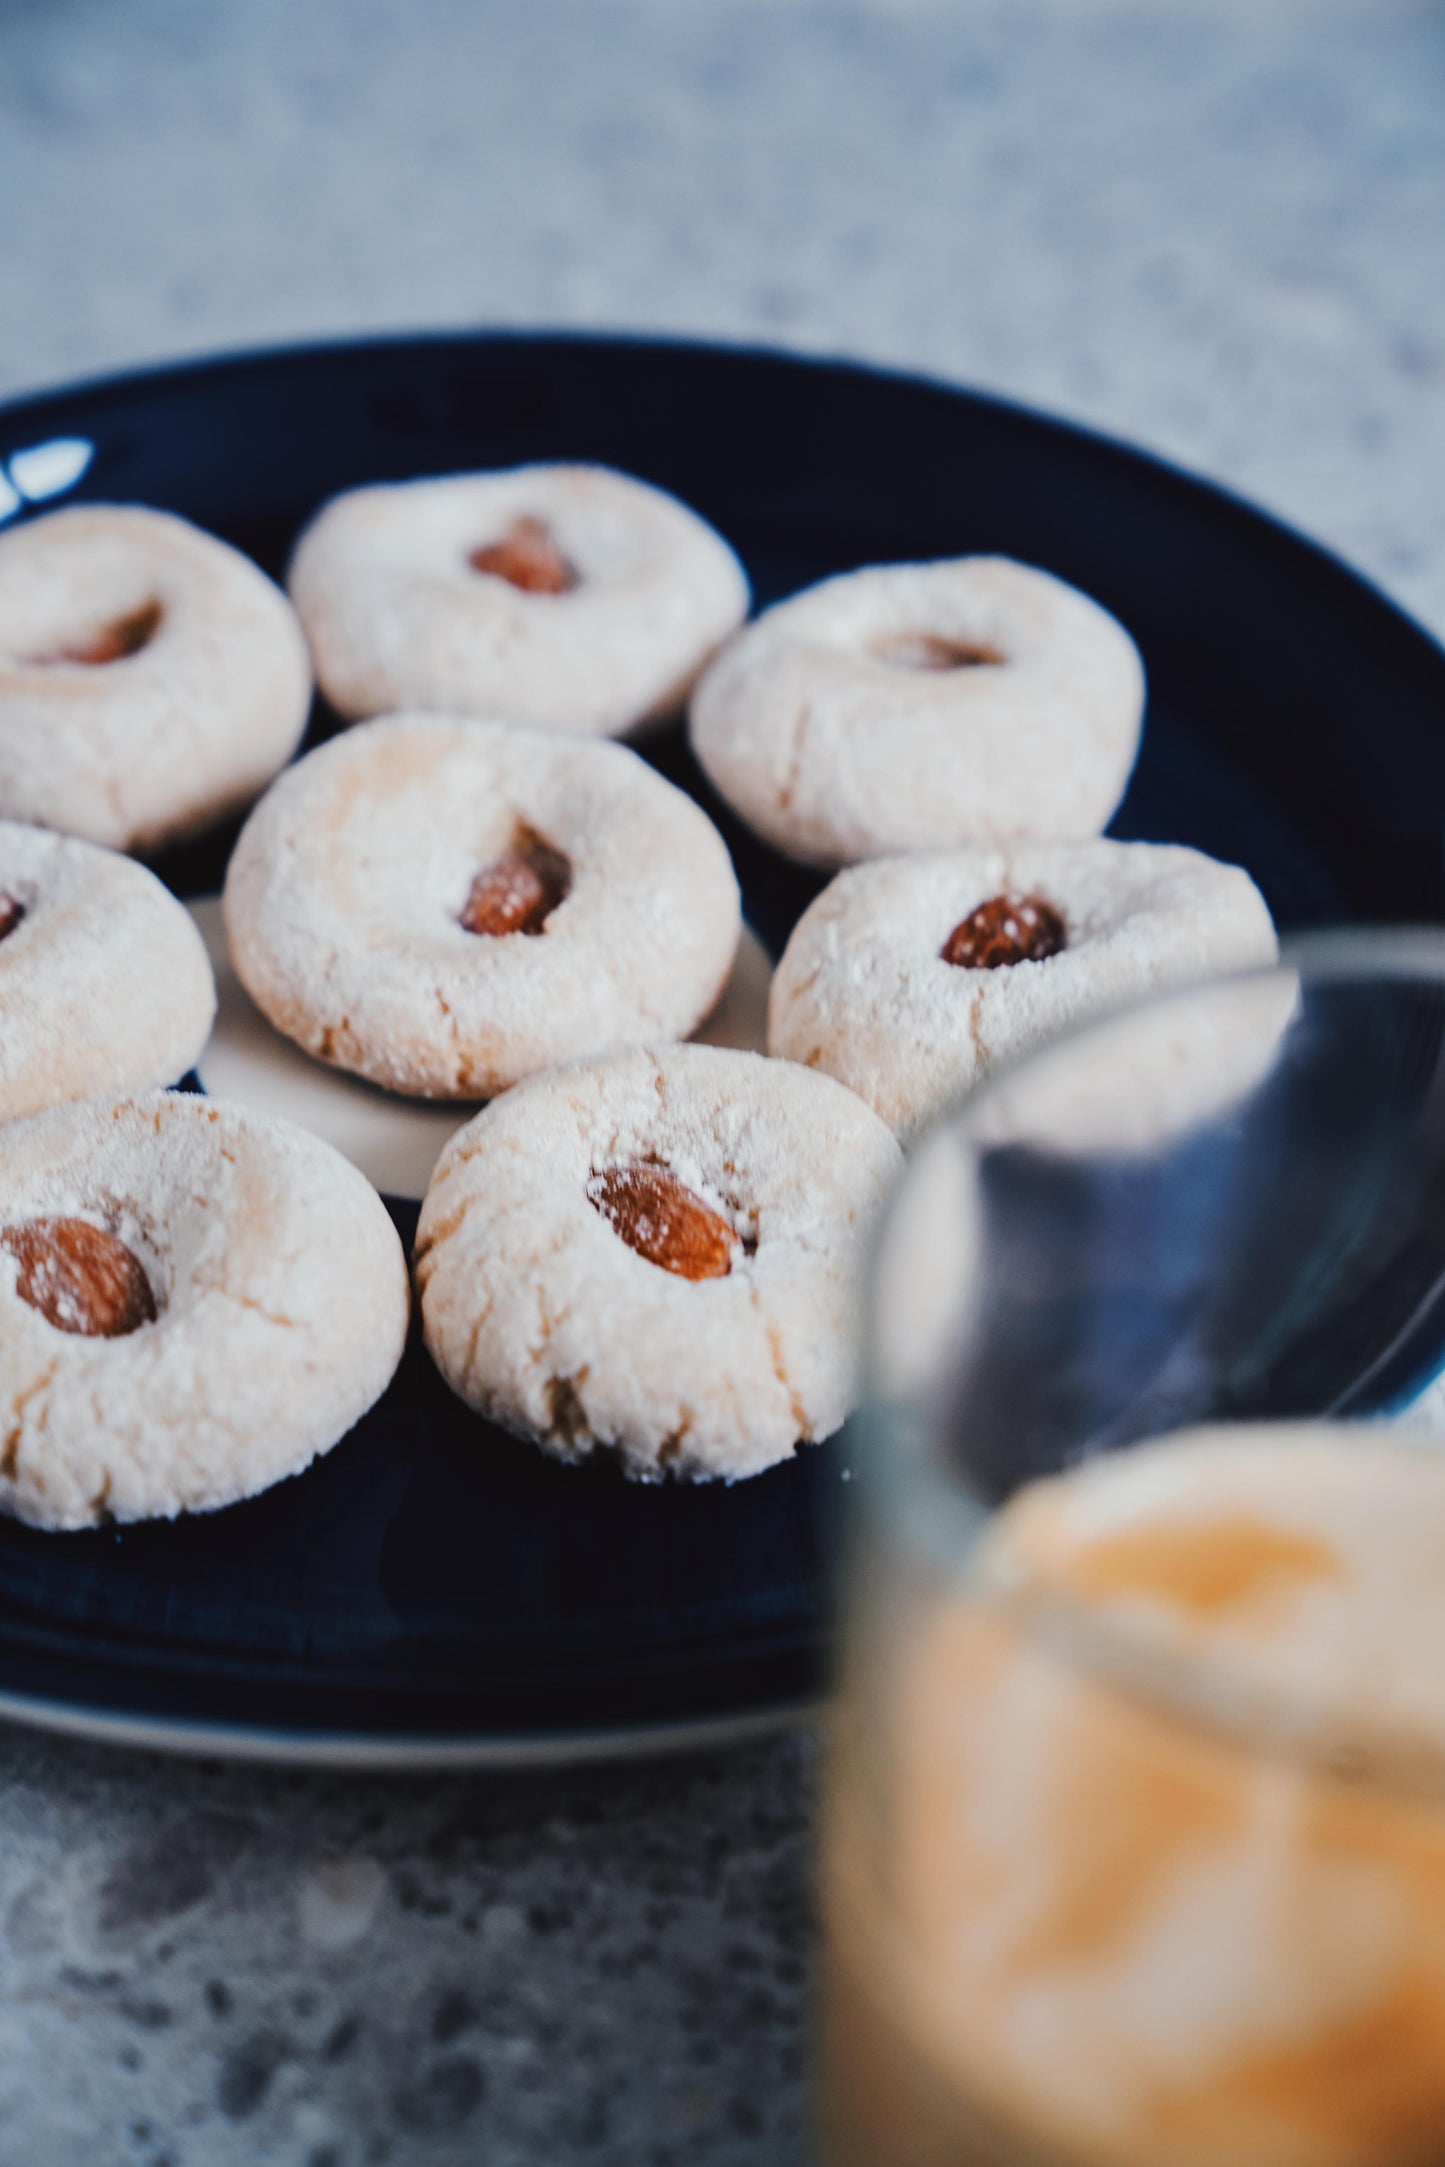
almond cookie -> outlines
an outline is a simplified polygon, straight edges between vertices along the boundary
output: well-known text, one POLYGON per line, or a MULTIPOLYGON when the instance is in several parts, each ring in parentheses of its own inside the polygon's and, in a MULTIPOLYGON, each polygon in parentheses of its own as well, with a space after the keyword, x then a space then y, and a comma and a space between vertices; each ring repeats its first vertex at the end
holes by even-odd
POLYGON ((416 1266, 427 1344, 449 1384, 470 1405, 559 1458, 576 1461, 606 1450, 634 1480, 742 1478, 790 1457, 799 1441, 823 1439, 841 1424, 854 1399, 859 1271, 876 1210, 902 1162, 895 1140, 861 1101, 828 1080, 756 1055, 704 1047, 675 1047, 570 1067, 532 1080, 477 1115, 445 1150, 419 1219, 416 1266))
POLYGON ((723 841, 699 807, 625 747, 562 740, 479 720, 413 714, 377 720, 331 741, 284 774, 248 821, 228 869, 224 915, 237 974, 272 1024, 311 1054, 392 1090, 432 1098, 484 1099, 556 1061, 688 1034, 715 1004, 728 978, 741 926, 738 886, 723 841))
POLYGON ((376 1193, 338 1154, 303 1131, 186 1094, 61 1107, 0 1129, 0 1509, 40 1527, 72 1528, 214 1509, 264 1490, 335 1444, 384 1391, 402 1355, 410 1306, 405 1259, 392 1222, 376 1193))
POLYGON ((1186 847, 1095 840, 974 848, 874 861, 839 874, 799 920, 774 976, 770 1000, 769 1051, 827 1072, 863 1096, 902 1138, 910 1139, 949 1102, 967 1093, 996 1063, 1018 1056, 1093 1013, 1140 998, 1151 990, 1273 962, 1278 947, 1267 905, 1246 873, 1186 847))
POLYGON ((284 595, 241 553, 171 514, 135 507, 81 506, 36 518, 0 536, 0 815, 35 822, 118 849, 147 851, 217 822, 253 798, 292 755, 305 727, 311 695, 310 667, 299 625, 284 595))
POLYGON ((713 529, 676 499, 632 477, 602 467, 556 464, 372 487, 346 493, 325 506, 299 542, 288 578, 326 696, 342 715, 354 719, 406 707, 506 716, 536 729, 613 736, 680 707, 698 671, 748 611, 748 586, 738 559, 713 529))
POLYGON ((689 725, 696 756, 720 793, 768 842, 801 861, 831 867, 894 852, 1009 837, 1088 836, 1104 828, 1122 795, 1136 756, 1144 704, 1144 674, 1137 648, 1118 622, 1088 597, 1047 573, 1001 558, 972 557, 932 563, 871 568, 830 579, 769 610, 728 645, 695 688, 689 725))
POLYGON ((206 1043, 217 1005, 206 949, 185 909, 148 870, 117 854, 31 826, 0 820, 0 1123, 67 1101, 173 1083, 190 1071, 206 1043))

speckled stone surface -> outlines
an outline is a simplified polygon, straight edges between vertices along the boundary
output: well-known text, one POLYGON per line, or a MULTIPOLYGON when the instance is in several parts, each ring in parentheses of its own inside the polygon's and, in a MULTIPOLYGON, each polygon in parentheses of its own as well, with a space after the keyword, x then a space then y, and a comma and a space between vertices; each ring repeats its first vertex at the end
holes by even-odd
MULTIPOLYGON (((1370 0, 1350 6, 941 0, 516 0, 9 0, 0 11, 0 184, 13 211, 0 254, 0 394, 175 353, 379 327, 488 322, 655 327, 850 352, 997 387, 1130 435, 1247 490, 1338 546, 1445 633, 1445 8, 1370 0)), ((815 1745, 803 1735, 693 1763, 561 1777, 399 1783, 177 1765, 0 1732, 0 2167, 128 2162, 306 2167, 439 2163, 785 2163, 799 2157, 815 1745)))
POLYGON ((11 1735, 0 1744, 0 2153, 7 2167, 96 2167, 97 2160, 230 2166, 579 2161, 741 2163, 797 2157, 808 1922, 806 1852, 813 1758, 798 1739, 686 1764, 487 1781, 361 1781, 167 1762, 11 1735))

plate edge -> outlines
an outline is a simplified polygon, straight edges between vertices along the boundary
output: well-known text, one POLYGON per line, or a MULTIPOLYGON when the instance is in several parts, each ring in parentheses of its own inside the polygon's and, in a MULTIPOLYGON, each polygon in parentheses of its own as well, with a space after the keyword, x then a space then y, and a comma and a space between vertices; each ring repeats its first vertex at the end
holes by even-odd
POLYGON ((114 1713, 0 1689, 0 1720, 34 1731, 119 1748, 258 1765, 290 1766, 373 1774, 466 1771, 518 1772, 670 1757, 762 1740, 794 1728, 815 1728, 828 1703, 821 1697, 728 1715, 599 1730, 454 1738, 424 1734, 410 1739, 384 1733, 309 1733, 257 1725, 232 1725, 114 1713))

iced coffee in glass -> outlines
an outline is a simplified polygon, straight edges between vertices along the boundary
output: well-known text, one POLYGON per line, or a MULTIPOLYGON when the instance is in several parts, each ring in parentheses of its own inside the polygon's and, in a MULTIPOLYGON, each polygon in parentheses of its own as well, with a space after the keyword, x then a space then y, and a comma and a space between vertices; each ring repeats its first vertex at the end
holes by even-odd
POLYGON ((1445 1445, 1420 1394, 1445 1344, 1445 992, 1436 959, 1379 946, 1325 955, 1275 987, 1272 1042, 1255 987, 1256 1059, 1242 1060, 1223 991, 1090 1034, 1050 1076, 1018 1076, 1009 1108, 978 1106, 918 1152, 880 1246, 874 1309, 874 1387, 857 1454, 844 1677, 832 1745, 823 1863, 827 1964, 820 2029, 817 2149, 828 2167, 1431 2167, 1445 2161, 1445 1445), (1230 1086, 1200 1050, 1227 1044, 1230 1086))

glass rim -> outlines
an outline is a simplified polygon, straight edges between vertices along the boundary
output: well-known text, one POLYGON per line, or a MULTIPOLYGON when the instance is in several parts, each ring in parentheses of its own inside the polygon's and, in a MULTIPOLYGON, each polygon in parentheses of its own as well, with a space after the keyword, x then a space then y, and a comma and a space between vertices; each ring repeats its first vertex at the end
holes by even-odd
MULTIPOLYGON (((1401 924, 1327 927, 1285 936, 1274 961, 1155 987, 1137 998, 1120 1000, 1080 1016, 1058 1032, 999 1064, 973 1089, 928 1124, 914 1151, 946 1129, 964 1135, 1004 1087, 1073 1046, 1144 1015, 1159 1013, 1234 986, 1260 984, 1288 976, 1307 984, 1325 985, 1354 982, 1445 983, 1445 925, 1401 924)), ((890 1217, 908 1176, 906 1172, 884 1214, 890 1217)))
MULTIPOLYGON (((1091 1013, 993 1070, 983 1082, 932 1121, 910 1149, 904 1170, 873 1232, 867 1272, 867 1306, 861 1401, 850 1425, 861 1488, 874 1511, 886 1499, 889 1518, 926 1552, 962 1558, 995 1510, 945 1471, 907 1432, 918 1427, 922 1411, 918 1397, 882 1389, 876 1316, 880 1269, 890 1231, 919 1174, 919 1160, 933 1141, 953 1135, 968 1151, 981 1124, 979 1112, 1016 1079, 1044 1066, 1075 1045, 1105 1035, 1139 1017, 1165 1012, 1226 990, 1291 978, 1303 986, 1437 984, 1445 995, 1445 926, 1404 924, 1385 926, 1345 926, 1311 930, 1285 939, 1274 963, 1181 982, 1091 1013)), ((1405 1437, 1411 1433, 1407 1414, 1362 1416, 1313 1416, 1299 1419, 1364 1430, 1393 1426, 1405 1437)))

